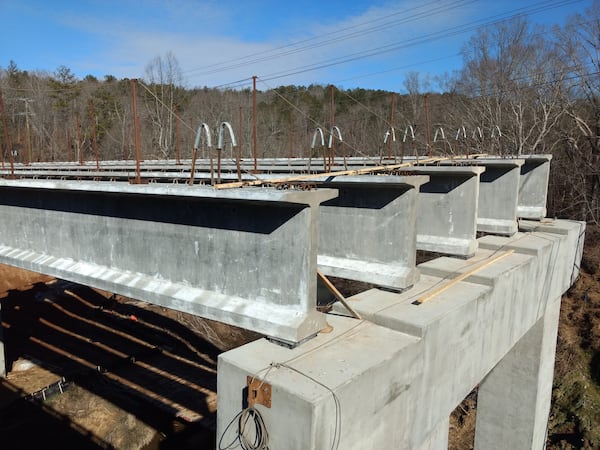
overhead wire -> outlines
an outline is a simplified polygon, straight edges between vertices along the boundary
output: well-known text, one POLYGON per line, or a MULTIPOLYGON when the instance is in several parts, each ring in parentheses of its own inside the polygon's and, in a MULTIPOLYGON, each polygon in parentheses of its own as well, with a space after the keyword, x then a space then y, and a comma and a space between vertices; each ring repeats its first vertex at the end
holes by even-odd
POLYGON ((518 8, 507 13, 490 16, 484 19, 475 20, 459 26, 447 28, 441 31, 427 34, 410 39, 349 54, 336 58, 308 65, 300 66, 287 70, 275 72, 268 74, 262 76, 263 80, 268 81, 300 74, 316 70, 330 67, 376 56, 407 48, 432 42, 474 30, 484 25, 490 25, 510 20, 524 14, 531 14, 545 11, 573 3, 579 2, 582 0, 559 0, 561 1, 548 3, 548 2, 535 3, 535 7, 528 7, 518 8))
MULTIPOLYGON (((249 56, 240 58, 231 64, 223 66, 222 64, 213 64, 207 67, 218 66, 211 70, 202 71, 196 75, 206 75, 246 66, 250 64, 267 61, 322 47, 355 38, 382 31, 393 26, 401 25, 422 19, 426 19, 455 8, 477 2, 479 0, 458 0, 448 4, 398 19, 389 20, 390 17, 406 13, 405 9, 394 13, 384 15, 378 18, 332 32, 321 35, 301 41, 299 43, 317 40, 317 43, 299 47, 283 52, 274 53, 270 55, 271 50, 260 52, 254 55, 268 54, 259 58, 251 59, 249 56), (380 21, 387 21, 382 24, 363 29, 361 29, 364 25, 371 24, 380 21), (319 40, 325 36, 337 35, 341 35, 334 38, 326 40, 319 40), (347 34, 341 34, 346 31, 350 31, 347 34)), ((409 11, 421 9, 427 6, 438 3, 434 1, 409 9, 409 11)), ((296 46, 298 42, 279 47, 273 50, 296 46)), ((195 72, 203 69, 191 69, 186 72, 190 73, 195 72)))

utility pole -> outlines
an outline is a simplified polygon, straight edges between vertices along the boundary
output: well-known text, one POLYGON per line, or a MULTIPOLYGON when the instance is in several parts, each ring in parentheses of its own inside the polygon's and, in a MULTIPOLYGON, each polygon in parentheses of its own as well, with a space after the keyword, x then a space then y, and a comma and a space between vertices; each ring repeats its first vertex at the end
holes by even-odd
MULTIPOLYGON (((8 126, 6 122, 6 113, 4 110, 4 103, 2 99, 2 91, 0 91, 0 117, 2 120, 2 128, 4 131, 4 143, 6 146, 6 151, 8 152, 10 161, 10 175, 13 179, 15 176, 15 167, 12 152, 12 148, 10 145, 10 137, 8 133, 8 126)), ((2 167, 4 170, 4 152, 2 152, 2 167)))
POLYGON ((256 84, 257 76, 252 76, 253 82, 253 147, 254 169, 254 173, 257 173, 257 123, 256 116, 257 112, 256 101, 256 95, 257 93, 256 88, 256 84))
POLYGON ((431 158, 432 156, 431 137, 430 128, 429 105, 429 94, 425 94, 424 98, 425 102, 425 110, 426 132, 426 138, 428 153, 428 157, 431 158))
POLYGON ((35 100, 28 98, 18 98, 17 100, 24 102, 25 106, 25 111, 23 114, 25 115, 26 125, 27 147, 27 165, 31 164, 32 160, 32 147, 30 127, 29 116, 34 114, 29 113, 29 103, 35 100))

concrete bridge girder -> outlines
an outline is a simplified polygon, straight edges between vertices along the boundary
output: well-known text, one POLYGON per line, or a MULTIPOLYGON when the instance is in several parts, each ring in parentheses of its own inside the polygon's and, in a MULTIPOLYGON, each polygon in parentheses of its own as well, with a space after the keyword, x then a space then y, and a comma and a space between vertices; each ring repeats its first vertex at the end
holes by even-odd
POLYGON ((316 311, 317 224, 319 203, 335 197, 338 193, 330 188, 309 191, 280 191, 272 189, 217 191, 209 188, 168 185, 129 185, 114 183, 29 181, 0 180, 0 213, 4 229, 0 237, 0 262, 59 277, 249 329, 287 341, 299 342, 326 327, 323 315, 316 311), (281 268, 293 275, 281 276, 281 268))
POLYGON ((480 175, 485 171, 485 167, 473 166, 468 167, 428 166, 417 166, 404 169, 406 173, 428 175, 430 182, 420 185, 417 225, 417 249, 427 251, 464 256, 472 256, 477 249, 477 242, 476 238, 480 175))
POLYGON ((416 267, 416 222, 419 193, 419 186, 428 181, 429 176, 386 176, 365 175, 359 176, 330 177, 326 180, 316 180, 319 186, 333 188, 339 192, 339 196, 324 202, 320 205, 319 220, 318 267, 324 274, 349 279, 367 282, 394 289, 403 289, 413 285, 419 279, 416 267))

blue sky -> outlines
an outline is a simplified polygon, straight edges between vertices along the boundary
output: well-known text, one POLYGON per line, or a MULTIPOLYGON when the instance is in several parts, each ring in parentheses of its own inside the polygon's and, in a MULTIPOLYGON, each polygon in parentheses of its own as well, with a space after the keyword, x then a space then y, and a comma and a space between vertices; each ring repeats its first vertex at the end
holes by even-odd
POLYGON ((108 74, 118 77, 144 77, 147 64, 154 58, 171 51, 179 62, 186 86, 251 86, 251 75, 259 76, 259 90, 284 85, 332 84, 345 88, 363 87, 403 92, 403 78, 411 71, 433 76, 458 69, 461 65, 460 50, 476 27, 518 13, 528 13, 531 22, 548 24, 561 23, 570 15, 583 12, 592 0, 370 0, 336 0, 330 1, 272 0, 134 0, 0 0, 0 66, 5 68, 12 59, 21 70, 54 72, 61 65, 68 66, 80 79, 89 73, 101 79, 108 74))

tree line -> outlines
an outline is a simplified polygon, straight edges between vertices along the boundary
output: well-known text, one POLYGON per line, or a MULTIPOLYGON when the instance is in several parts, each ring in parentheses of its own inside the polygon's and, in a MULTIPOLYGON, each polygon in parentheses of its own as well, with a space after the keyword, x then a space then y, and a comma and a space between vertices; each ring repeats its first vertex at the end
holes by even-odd
MULTIPOLYGON (((301 157, 321 151, 311 146, 314 130, 320 126, 326 133, 335 125, 341 130, 342 142, 336 144, 336 155, 382 157, 410 154, 459 154, 478 152, 505 155, 553 154, 549 206, 550 215, 600 222, 600 0, 594 0, 584 13, 571 16, 562 26, 547 27, 533 24, 524 16, 479 29, 462 47, 462 70, 434 78, 413 71, 400 80, 401 93, 364 89, 346 89, 325 85, 283 86, 256 90, 185 87, 182 71, 172 51, 149 62, 136 97, 141 128, 142 155, 144 159, 190 158, 197 128, 202 121, 214 128, 224 120, 232 124, 242 158, 250 158, 256 149, 258 157, 301 157), (256 120, 256 148, 254 144, 254 120, 256 120)), ((130 159, 135 153, 134 147, 131 81, 107 75, 101 80, 91 75, 79 80, 67 66, 58 67, 53 73, 21 70, 13 60, 0 69, 0 83, 10 144, 2 142, 4 161, 12 154, 16 162, 92 160, 96 152, 101 160, 130 159)), ((233 156, 233 149, 229 148, 223 154, 233 156)), ((200 156, 206 156, 207 149, 201 149, 200 156)))

